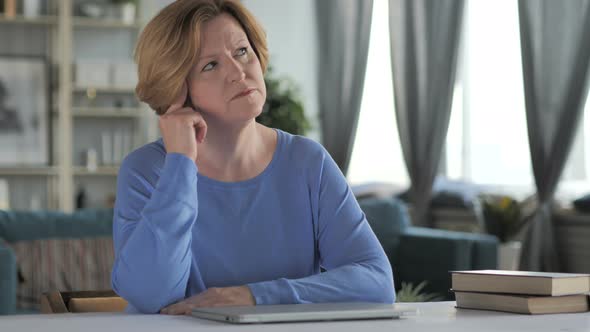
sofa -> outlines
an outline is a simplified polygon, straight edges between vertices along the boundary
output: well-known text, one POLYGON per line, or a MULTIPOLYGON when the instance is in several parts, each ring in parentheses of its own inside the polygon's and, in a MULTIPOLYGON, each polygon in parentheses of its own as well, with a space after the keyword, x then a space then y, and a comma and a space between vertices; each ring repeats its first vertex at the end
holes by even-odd
MULTIPOLYGON (((0 210, 0 314, 29 313, 39 312, 39 297, 42 292, 50 290, 101 290, 110 288, 110 272, 114 257, 112 242, 112 210, 83 210, 70 214, 53 211, 21 212, 0 210)), ((405 205, 399 200, 392 198, 367 198, 358 201, 384 249, 393 268, 396 288, 400 287, 402 282, 417 284, 423 281, 428 281, 425 291, 437 293, 447 299, 451 299, 449 270, 459 270, 496 268, 497 238, 490 236, 429 229, 411 226, 405 205)))
POLYGON ((69 214, 55 211, 38 211, 34 212, 14 211, 0 211, 0 314, 31 313, 39 312, 39 300, 42 293, 49 290, 65 290, 110 289, 110 272, 114 258, 112 239, 112 210, 92 210, 88 209, 69 214))
POLYGON ((422 291, 426 293, 437 294, 440 299, 447 300, 454 300, 454 296, 449 290, 451 286, 451 277, 449 271, 460 270, 485 269, 497 269, 497 257, 498 239, 494 236, 485 234, 467 233, 411 226, 407 206, 401 200, 391 197, 372 197, 359 199, 359 204, 382 246, 392 266, 396 288, 400 289, 403 283, 408 283, 415 286, 424 281, 428 282, 422 291))

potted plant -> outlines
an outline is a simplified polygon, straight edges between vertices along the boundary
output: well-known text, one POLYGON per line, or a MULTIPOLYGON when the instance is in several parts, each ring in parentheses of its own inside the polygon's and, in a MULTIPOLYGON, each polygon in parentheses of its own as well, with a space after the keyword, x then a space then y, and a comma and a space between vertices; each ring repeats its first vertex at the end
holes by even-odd
POLYGON ((516 240, 515 237, 526 223, 526 219, 521 204, 511 197, 503 195, 482 195, 481 198, 484 218, 487 232, 497 237, 500 241, 498 252, 498 265, 499 269, 508 270, 517 270, 519 265, 521 249, 521 242, 516 240))
POLYGON ((311 127, 305 115, 303 104, 299 95, 299 90, 293 81, 285 77, 276 77, 272 68, 269 65, 265 78, 265 82, 267 90, 267 94, 266 101, 261 114, 255 120, 264 125, 282 130, 295 135, 304 135, 311 127))

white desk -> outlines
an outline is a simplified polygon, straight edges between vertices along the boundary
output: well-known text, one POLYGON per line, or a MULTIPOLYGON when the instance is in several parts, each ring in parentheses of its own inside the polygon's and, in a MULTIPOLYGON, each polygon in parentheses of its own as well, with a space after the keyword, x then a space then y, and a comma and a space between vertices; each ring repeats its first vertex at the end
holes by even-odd
POLYGON ((536 316, 464 309, 456 309, 454 301, 433 303, 399 304, 400 307, 409 306, 417 308, 418 312, 415 316, 394 320, 381 320, 293 323, 254 325, 235 325, 198 319, 187 316, 143 315, 132 315, 120 313, 65 314, 45 315, 24 315, 0 316, 0 331, 5 332, 34 331, 41 330, 45 332, 90 331, 110 332, 115 331, 139 331, 143 332, 158 331, 214 331, 218 332, 231 331, 292 331, 296 332, 311 331, 333 332, 356 331, 364 332, 425 331, 431 332, 448 331, 535 331, 563 331, 572 332, 579 331, 590 332, 590 313, 540 315, 536 316))

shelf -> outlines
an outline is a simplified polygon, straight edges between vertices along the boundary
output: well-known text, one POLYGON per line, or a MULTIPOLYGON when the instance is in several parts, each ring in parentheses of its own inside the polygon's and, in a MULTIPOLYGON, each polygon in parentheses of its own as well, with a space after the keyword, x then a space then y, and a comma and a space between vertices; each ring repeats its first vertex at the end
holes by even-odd
MULTIPOLYGON (((82 17, 73 17, 73 26, 83 28, 95 28, 118 29, 132 29, 137 30, 141 29, 141 25, 138 21, 130 24, 113 19, 98 19, 82 17)), ((42 15, 35 17, 27 17, 18 15, 14 17, 8 17, 0 13, 0 24, 9 24, 32 25, 53 25, 57 24, 57 16, 51 15, 42 15)))
POLYGON ((126 29, 141 29, 141 24, 138 22, 131 23, 131 24, 120 21, 113 19, 100 19, 81 17, 73 17, 73 24, 75 27, 88 28, 126 29))
POLYGON ((119 170, 119 166, 108 166, 98 167, 95 171, 91 171, 86 168, 86 167, 81 166, 77 166, 73 168, 74 175, 79 176, 117 176, 119 170))
POLYGON ((86 93, 90 90, 97 94, 135 94, 135 88, 133 87, 87 87, 77 86, 72 89, 74 93, 86 93))
POLYGON ((11 17, 7 17, 4 15, 0 14, 0 24, 8 24, 31 25, 36 25, 40 26, 47 25, 53 25, 57 23, 57 16, 47 16, 29 17, 19 16, 11 17))
POLYGON ((93 117, 116 118, 134 118, 142 116, 142 108, 113 108, 115 107, 105 108, 92 107, 90 108, 72 108, 72 116, 77 117, 93 117))
POLYGON ((32 167, 24 166, 22 167, 0 167, 0 176, 24 176, 31 175, 46 176, 50 176, 57 175, 58 171, 57 167, 48 166, 46 167, 32 167))

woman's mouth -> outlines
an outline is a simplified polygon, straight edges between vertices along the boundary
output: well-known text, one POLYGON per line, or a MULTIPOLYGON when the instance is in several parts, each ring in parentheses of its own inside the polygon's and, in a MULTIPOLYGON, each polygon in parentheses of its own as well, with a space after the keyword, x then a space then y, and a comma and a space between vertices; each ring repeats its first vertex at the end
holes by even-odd
POLYGON ((232 100, 242 97, 247 96, 254 92, 257 89, 253 88, 248 88, 239 93, 232 98, 232 100))

